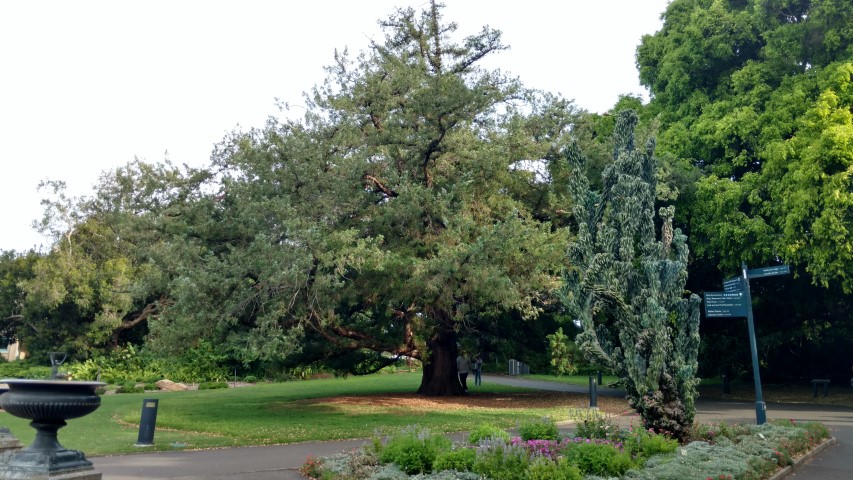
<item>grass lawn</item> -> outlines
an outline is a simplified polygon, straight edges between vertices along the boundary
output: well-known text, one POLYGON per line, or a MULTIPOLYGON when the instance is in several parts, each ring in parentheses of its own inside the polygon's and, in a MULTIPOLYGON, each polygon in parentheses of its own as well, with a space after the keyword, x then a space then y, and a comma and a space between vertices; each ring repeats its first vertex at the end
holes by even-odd
MULTIPOLYGON (((387 432, 399 427, 416 424, 438 432, 464 431, 487 421, 503 428, 515 427, 522 422, 547 416, 557 420, 566 420, 567 406, 577 406, 578 398, 570 394, 538 393, 484 382, 471 396, 454 398, 451 403, 419 409, 415 403, 424 399, 410 394, 420 385, 421 373, 401 373, 339 379, 323 379, 259 385, 247 387, 199 391, 104 395, 100 409, 85 417, 68 421, 68 426, 60 430, 59 439, 66 448, 81 450, 90 456, 144 451, 277 444, 306 441, 370 437, 376 431, 387 432), (160 399, 153 447, 135 448, 143 399, 160 399), (385 401, 365 400, 362 396, 374 396, 385 401), (543 396, 547 400, 536 404, 529 401, 543 396), (323 400, 333 398, 343 401, 323 400)), ((5 426, 25 445, 32 441, 35 432, 25 421, 2 412, 0 416, 0 425, 5 426)))
MULTIPOLYGON (((547 374, 529 374, 527 375, 521 375, 520 378, 535 380, 547 381, 563 383, 572 385, 589 386, 589 376, 583 375, 569 375, 559 376, 547 374)), ((601 385, 606 386, 614 383, 618 381, 618 377, 610 375, 603 375, 601 385)))

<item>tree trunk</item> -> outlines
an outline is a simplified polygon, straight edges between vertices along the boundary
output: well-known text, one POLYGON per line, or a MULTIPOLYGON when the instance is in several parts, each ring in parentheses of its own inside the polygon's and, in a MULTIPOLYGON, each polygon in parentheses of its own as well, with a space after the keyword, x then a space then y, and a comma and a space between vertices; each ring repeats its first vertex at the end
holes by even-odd
POLYGON ((422 383, 416 393, 429 396, 444 396, 463 395, 464 392, 458 378, 456 362, 457 352, 456 334, 451 330, 439 328, 438 332, 427 342, 429 353, 428 361, 423 365, 422 383))

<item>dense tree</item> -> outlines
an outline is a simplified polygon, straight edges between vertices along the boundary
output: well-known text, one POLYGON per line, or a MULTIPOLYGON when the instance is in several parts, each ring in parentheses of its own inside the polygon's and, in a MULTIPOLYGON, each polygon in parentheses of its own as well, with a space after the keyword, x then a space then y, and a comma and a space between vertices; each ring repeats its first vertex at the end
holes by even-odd
POLYGON ((853 291, 853 281, 848 230, 853 218, 849 180, 853 147, 851 143, 851 75, 853 64, 853 4, 838 0, 761 1, 675 0, 668 6, 661 31, 645 37, 637 52, 641 79, 654 96, 649 108, 662 119, 661 148, 706 167, 709 177, 700 183, 690 228, 699 255, 719 257, 724 269, 733 269, 740 261, 763 263, 776 256, 803 266, 819 285, 840 282, 847 293, 853 291))
POLYGON ((1 251, 0 256, 0 343, 5 345, 19 339, 21 330, 25 332, 32 330, 32 326, 28 326, 24 316, 26 297, 22 284, 33 277, 34 266, 40 255, 32 251, 21 254, 11 251, 1 251))
MULTIPOLYGON (((693 162, 706 173, 677 219, 689 230, 692 249, 697 256, 691 267, 691 288, 718 291, 720 277, 734 275, 741 261, 757 266, 780 260, 794 265, 795 277, 785 279, 786 288, 757 288, 754 296, 760 343, 773 347, 785 342, 788 356, 764 355, 775 378, 812 376, 832 370, 837 378, 849 378, 849 364, 820 362, 822 345, 831 351, 838 338, 849 338, 853 317, 843 313, 853 291, 850 233, 853 217, 850 176, 853 165, 853 145, 851 141, 851 74, 853 62, 853 3, 840 0, 673 0, 664 14, 664 26, 659 32, 644 37, 637 56, 641 82, 649 87, 652 98, 646 112, 660 123, 659 150, 693 162)), ((709 366, 728 358, 729 366, 744 362, 731 356, 731 352, 747 350, 731 345, 731 325, 713 321, 703 335, 709 366)))
POLYGON ((650 139, 644 151, 634 148, 634 134, 637 118, 632 110, 620 112, 614 131, 615 143, 612 163, 602 172, 602 191, 592 190, 584 173, 585 158, 576 144, 566 150, 566 158, 575 173, 570 180, 575 204, 573 210, 577 223, 577 239, 569 244, 568 255, 572 267, 565 279, 566 285, 562 296, 569 314, 579 321, 583 329, 576 341, 586 356, 617 374, 625 386, 630 404, 640 413, 646 428, 669 432, 679 439, 685 439, 693 422, 695 411, 697 360, 699 344, 699 299, 696 294, 684 299, 688 256, 686 236, 672 226, 673 207, 661 208, 657 220, 655 213, 656 163, 654 157, 654 141, 650 139), (660 228, 660 240, 655 232, 660 228))
POLYGON ((566 135, 574 114, 571 105, 561 99, 524 91, 515 79, 477 67, 480 59, 503 49, 498 31, 487 29, 456 42, 454 24, 442 22, 439 6, 433 3, 423 13, 403 8, 384 21, 385 38, 353 60, 345 51, 337 54, 326 81, 305 98, 307 111, 303 119, 270 123, 266 128, 230 137, 215 153, 212 175, 199 184, 198 191, 211 191, 208 197, 176 206, 175 215, 162 221, 181 223, 190 234, 169 240, 182 262, 169 280, 170 308, 150 322, 152 346, 168 352, 196 339, 213 336, 245 362, 293 358, 320 361, 363 372, 404 355, 426 362, 420 392, 429 395, 461 394, 454 370, 458 342, 488 332, 496 320, 510 315, 522 320, 535 319, 558 283, 566 235, 549 221, 567 209, 528 168, 519 168, 517 161, 547 159, 566 135))
MULTIPOLYGON (((18 272, 14 284, 19 291, 18 310, 6 324, 25 345, 29 353, 38 358, 46 358, 46 352, 59 350, 68 352, 73 358, 83 359, 95 354, 107 352, 126 342, 141 343, 147 330, 147 320, 158 313, 165 296, 152 288, 151 280, 160 276, 146 257, 139 257, 140 249, 132 242, 141 240, 135 233, 147 231, 134 223, 141 223, 132 211, 120 211, 125 220, 115 213, 121 210, 100 201, 118 173, 103 176, 96 197, 69 198, 65 195, 64 184, 59 181, 45 182, 49 196, 44 200, 45 214, 39 226, 42 232, 52 238, 52 248, 46 253, 28 255, 28 272, 18 272)), ((117 197, 111 197, 110 202, 118 202, 117 197)), ((132 185, 141 189, 142 183, 132 185)))

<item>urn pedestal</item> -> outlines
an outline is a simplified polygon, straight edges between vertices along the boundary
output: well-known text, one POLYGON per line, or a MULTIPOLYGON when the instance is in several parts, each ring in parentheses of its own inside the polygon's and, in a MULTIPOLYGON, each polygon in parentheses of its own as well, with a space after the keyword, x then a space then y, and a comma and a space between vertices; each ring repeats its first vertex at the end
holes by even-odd
POLYGON ((29 425, 36 430, 36 436, 32 444, 18 451, 3 453, 0 457, 0 478, 6 479, 83 480, 101 480, 101 474, 95 471, 91 462, 86 459, 83 452, 67 449, 60 444, 57 437, 58 430, 66 425, 66 420, 82 417, 96 410, 100 405, 100 397, 95 393, 96 388, 106 384, 99 382, 5 379, 0 382, 8 385, 9 390, 0 396, 0 407, 11 415, 31 420, 29 425))

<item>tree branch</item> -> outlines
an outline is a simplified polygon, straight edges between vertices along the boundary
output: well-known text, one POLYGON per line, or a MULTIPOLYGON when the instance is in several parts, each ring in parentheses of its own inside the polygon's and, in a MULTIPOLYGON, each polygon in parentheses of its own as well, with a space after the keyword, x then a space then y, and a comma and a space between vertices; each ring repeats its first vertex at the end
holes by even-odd
POLYGON ((397 197, 398 193, 393 190, 386 187, 380 180, 373 176, 368 174, 363 175, 363 179, 369 181, 375 186, 377 190, 389 197, 397 197))

